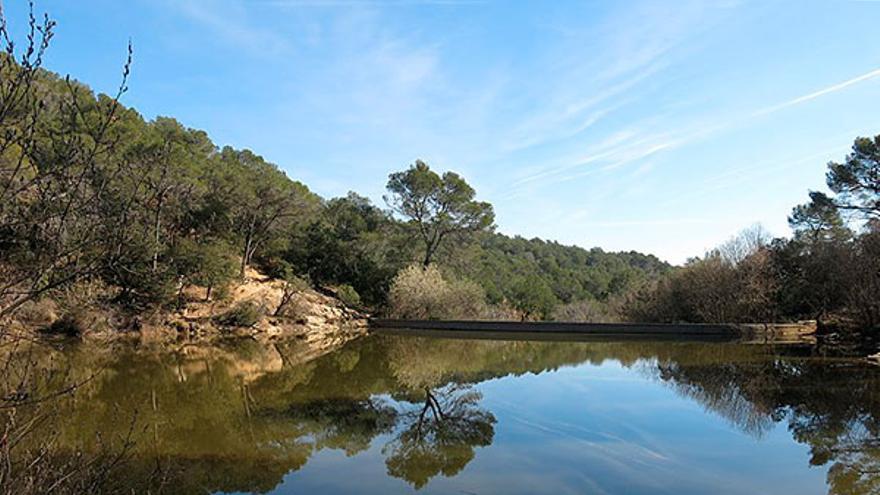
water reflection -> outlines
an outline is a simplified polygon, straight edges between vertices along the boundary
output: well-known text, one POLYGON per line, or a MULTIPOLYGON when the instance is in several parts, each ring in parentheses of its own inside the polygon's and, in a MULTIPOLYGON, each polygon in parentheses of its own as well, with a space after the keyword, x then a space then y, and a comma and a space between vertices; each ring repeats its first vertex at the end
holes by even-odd
POLYGON ((729 419, 744 431, 759 437, 776 422, 785 421, 795 441, 808 445, 810 449, 809 463, 814 466, 829 466, 827 477, 829 493, 842 494, 880 494, 880 376, 874 367, 849 362, 796 357, 785 359, 769 359, 732 365, 688 364, 670 360, 658 363, 659 376, 682 394, 697 400, 711 410, 729 419))
MULTIPOLYGON (((157 488, 171 493, 270 492, 323 452, 341 452, 354 459, 381 458, 386 472, 371 472, 370 477, 390 476, 419 491, 435 480, 460 476, 475 459, 501 456, 490 449, 500 431, 511 431, 511 420, 485 399, 484 385, 502 377, 522 381, 520 399, 525 402, 561 378, 551 370, 600 370, 609 363, 618 363, 645 383, 640 390, 663 385, 688 402, 695 402, 755 440, 754 456, 762 456, 760 442, 780 424, 788 426, 791 440, 809 447, 809 457, 797 462, 826 467, 826 486, 816 490, 839 494, 880 493, 880 375, 876 368, 850 360, 822 358, 811 347, 780 347, 730 344, 513 342, 376 336, 351 343, 335 352, 316 357, 297 342, 264 344, 248 341, 208 348, 154 349, 119 348, 98 350, 79 345, 39 364, 46 369, 69 367, 73 378, 95 375, 74 397, 56 404, 51 429, 59 434, 50 458, 59 460, 80 450, 98 450, 97 431, 103 439, 124 437, 134 417, 138 426, 126 469, 113 488, 139 491, 157 488), (513 377, 538 375, 533 381, 513 377)), ((537 410, 548 427, 563 413, 552 409, 537 410)), ((633 401, 626 397, 607 394, 594 398, 598 401, 633 401)), ((537 468, 552 473, 557 466, 537 460, 537 468)), ((576 417, 565 419, 571 428, 588 426, 576 417)), ((567 485, 578 492, 590 486, 583 480, 567 485)), ((689 453, 699 459, 705 446, 694 445, 689 453)))
POLYGON ((422 406, 403 415, 404 424, 395 438, 381 450, 385 456, 388 475, 405 480, 417 489, 425 486, 431 478, 441 473, 446 476, 455 476, 474 458, 474 448, 491 445, 494 434, 495 416, 479 407, 480 393, 465 385, 452 384, 432 391, 428 386, 424 390, 425 398, 422 406))

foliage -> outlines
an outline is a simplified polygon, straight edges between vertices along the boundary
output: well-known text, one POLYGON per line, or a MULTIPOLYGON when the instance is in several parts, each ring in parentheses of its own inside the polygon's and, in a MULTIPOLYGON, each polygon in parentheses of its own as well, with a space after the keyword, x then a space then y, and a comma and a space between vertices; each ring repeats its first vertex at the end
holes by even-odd
POLYGON ((262 308, 254 302, 248 301, 244 301, 237 304, 227 311, 215 317, 215 321, 221 325, 231 327, 252 327, 258 323, 262 317, 264 312, 262 308))
POLYGON ((285 251, 300 223, 316 215, 321 201, 303 185, 290 179, 276 167, 250 151, 216 147, 203 131, 190 129, 165 116, 149 122, 116 101, 125 90, 128 65, 124 67, 123 82, 116 96, 95 95, 86 87, 38 68, 44 48, 38 48, 29 59, 2 58, 3 87, 0 93, 0 240, 0 315, 7 314, 28 301, 54 293, 80 280, 101 279, 118 290, 116 301, 137 310, 169 303, 184 283, 206 286, 207 294, 230 279, 230 263, 238 265, 240 273, 259 256, 269 257, 285 251))
POLYGON ((547 318, 554 308, 558 301, 548 285, 537 276, 519 278, 513 286, 513 295, 512 300, 514 307, 520 311, 522 315, 522 320, 527 320, 534 316, 543 319, 547 318))
POLYGON ((352 286, 347 284, 343 284, 337 288, 336 294, 339 299, 345 304, 350 307, 356 307, 360 306, 361 302, 360 296, 357 292, 352 286))
POLYGON ((569 303, 587 299, 605 301, 614 296, 622 295, 646 281, 655 279, 670 270, 670 266, 653 256, 634 252, 607 253, 598 248, 588 250, 574 246, 565 246, 555 242, 494 234, 485 236, 473 261, 462 270, 463 274, 477 281, 484 287, 490 302, 495 303, 515 299, 514 288, 521 277, 539 279, 550 288, 556 299, 562 303, 569 303))
POLYGON ((122 231, 107 232, 105 219, 119 220, 131 207, 131 202, 115 202, 109 211, 105 208, 114 196, 110 182, 127 171, 127 164, 105 159, 114 149, 113 122, 126 122, 131 114, 118 104, 118 98, 125 92, 130 60, 124 66, 121 85, 115 96, 95 98, 79 84, 46 75, 41 66, 56 24, 47 18, 40 24, 31 14, 27 44, 20 54, 16 52, 16 44, 9 36, 5 18, 0 19, 0 38, 4 47, 0 60, 0 280, 0 317, 7 315, 26 302, 39 298, 52 290, 93 274, 100 264, 113 260, 115 247, 126 242, 122 231))
POLYGON ((320 214, 305 228, 296 232, 288 250, 283 256, 296 272, 307 277, 318 285, 351 285, 367 304, 379 305, 384 302, 392 277, 406 264, 405 241, 398 226, 387 213, 373 205, 368 199, 350 192, 346 197, 332 199, 326 203, 320 214))
POLYGON ((843 163, 829 162, 826 178, 828 186, 836 195, 835 203, 839 209, 856 212, 868 218, 880 218, 880 168, 880 134, 872 138, 860 137, 855 140, 852 150, 843 163))
POLYGON ((841 242, 849 240, 854 234, 846 225, 839 210, 831 198, 820 192, 810 192, 811 202, 794 207, 788 221, 790 226, 795 233, 795 239, 810 244, 816 244, 822 242, 841 242))
POLYGON ((477 299, 464 301, 466 314, 478 314, 486 301, 500 308, 514 304, 516 280, 537 276, 563 304, 586 299, 604 300, 669 269, 657 259, 633 253, 609 253, 492 234, 494 215, 491 204, 477 201, 474 189, 456 172, 436 173, 421 161, 388 177, 388 212, 355 193, 325 201, 251 150, 215 146, 205 131, 188 128, 169 116, 147 120, 117 100, 126 91, 127 63, 117 95, 96 95, 86 86, 40 69, 53 23, 35 27, 35 44, 28 58, 3 56, 0 113, 0 308, 0 317, 37 298, 54 298, 80 281, 101 282, 112 292, 107 298, 132 311, 179 304, 188 285, 204 287, 206 300, 229 283, 235 264, 240 277, 251 264, 285 281, 291 273, 320 286, 350 285, 368 307, 382 308, 395 275, 412 262, 438 263, 450 274, 451 294, 466 294, 477 299), (478 295, 480 288, 458 279, 474 280, 489 296, 478 295))
POLYGON ((210 300, 213 288, 223 286, 235 276, 236 272, 237 260, 231 255, 233 251, 228 244, 222 241, 205 241, 201 243, 188 239, 183 239, 175 246, 172 257, 176 274, 188 283, 206 288, 205 300, 210 300))
POLYGON ((475 191, 462 177, 453 172, 445 172, 441 177, 431 170, 428 165, 418 159, 408 170, 390 174, 386 189, 392 194, 385 198, 393 210, 409 220, 424 245, 423 265, 429 265, 441 244, 446 238, 479 232, 490 231, 494 228, 494 211, 489 203, 474 201, 475 191))
POLYGON ((388 175, 388 212, 355 193, 325 201, 252 150, 216 146, 204 131, 189 128, 168 116, 148 120, 118 101, 126 90, 130 59, 123 65, 121 86, 113 96, 94 94, 87 86, 41 69, 55 23, 34 21, 27 50, 17 55, 3 27, 7 49, 0 66, 0 318, 38 299, 57 299, 81 282, 107 286, 106 299, 130 310, 141 311, 180 302, 186 286, 204 286, 206 299, 226 284, 253 264, 285 282, 287 301, 294 291, 293 275, 322 287, 349 287, 368 308, 424 317, 485 317, 490 308, 515 308, 526 318, 551 318, 556 307, 566 308, 559 315, 588 318, 664 321, 759 321, 841 316, 863 325, 878 325, 877 232, 880 221, 880 136, 856 139, 843 163, 829 163, 826 179, 831 193, 810 192, 810 202, 796 207, 789 218, 795 237, 771 241, 762 229, 752 228, 712 252, 675 269, 655 257, 634 252, 613 253, 494 233, 493 206, 477 200, 474 188, 456 172, 437 173, 419 159, 407 169, 388 175), (410 264, 438 265, 440 271, 416 273, 410 264), (406 283, 423 288, 421 292, 401 290, 406 283))

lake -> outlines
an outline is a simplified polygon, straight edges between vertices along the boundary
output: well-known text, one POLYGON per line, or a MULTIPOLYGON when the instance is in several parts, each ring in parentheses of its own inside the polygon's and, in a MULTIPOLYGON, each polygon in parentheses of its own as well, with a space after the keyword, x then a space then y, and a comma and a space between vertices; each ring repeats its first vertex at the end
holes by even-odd
POLYGON ((128 441, 125 464, 113 481, 121 487, 142 491, 159 480, 166 493, 382 494, 403 493, 444 494, 771 494, 880 493, 880 368, 855 360, 822 357, 814 347, 801 345, 751 345, 735 343, 613 342, 539 342, 379 335, 358 339, 331 353, 315 353, 299 342, 231 341, 212 346, 159 347, 116 345, 108 349, 73 343, 60 352, 31 354, 43 390, 74 380, 82 384, 75 396, 54 403, 42 435, 53 435, 51 462, 61 462, 75 452, 119 448, 128 441))

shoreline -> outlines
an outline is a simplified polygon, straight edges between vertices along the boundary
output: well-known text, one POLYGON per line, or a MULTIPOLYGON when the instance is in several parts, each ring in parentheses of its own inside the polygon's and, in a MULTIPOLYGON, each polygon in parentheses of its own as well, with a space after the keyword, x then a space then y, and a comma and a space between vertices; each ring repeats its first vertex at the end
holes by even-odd
POLYGON ((676 324, 654 323, 588 323, 566 322, 531 322, 464 320, 401 320, 374 318, 369 320, 370 330, 397 330, 403 333, 410 331, 430 331, 460 333, 477 332, 495 336, 506 335, 517 338, 527 335, 539 337, 570 337, 576 339, 595 339, 704 340, 776 341, 815 342, 818 328, 815 321, 774 324, 770 323, 746 324, 676 324))

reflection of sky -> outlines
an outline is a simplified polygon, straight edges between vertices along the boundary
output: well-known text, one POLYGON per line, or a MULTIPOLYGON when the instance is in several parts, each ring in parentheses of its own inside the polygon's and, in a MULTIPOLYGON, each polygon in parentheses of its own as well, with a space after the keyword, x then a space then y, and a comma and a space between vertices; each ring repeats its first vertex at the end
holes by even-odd
MULTIPOLYGON (((478 386, 485 395, 480 405, 497 416, 493 445, 477 449, 475 459, 455 478, 435 477, 418 493, 433 494, 649 494, 817 494, 825 492, 825 469, 809 468, 807 447, 794 443, 783 423, 756 440, 691 400, 681 397, 665 385, 608 360, 602 366, 584 365, 549 373, 491 380, 478 386)), ((340 451, 324 450, 316 453, 302 470, 288 474, 276 493, 406 493, 414 490, 403 481, 387 476, 381 449, 388 437, 377 438, 369 450, 349 459, 340 451)))

